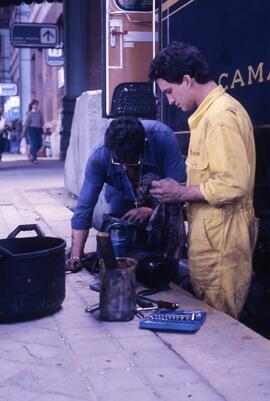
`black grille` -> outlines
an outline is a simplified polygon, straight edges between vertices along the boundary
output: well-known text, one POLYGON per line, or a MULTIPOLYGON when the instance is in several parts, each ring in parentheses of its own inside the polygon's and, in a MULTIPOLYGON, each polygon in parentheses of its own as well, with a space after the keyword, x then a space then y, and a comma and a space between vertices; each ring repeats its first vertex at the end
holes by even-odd
POLYGON ((115 88, 113 95, 111 117, 117 117, 121 116, 126 115, 137 117, 155 119, 157 111, 156 100, 153 94, 152 85, 148 83, 122 83, 115 88))

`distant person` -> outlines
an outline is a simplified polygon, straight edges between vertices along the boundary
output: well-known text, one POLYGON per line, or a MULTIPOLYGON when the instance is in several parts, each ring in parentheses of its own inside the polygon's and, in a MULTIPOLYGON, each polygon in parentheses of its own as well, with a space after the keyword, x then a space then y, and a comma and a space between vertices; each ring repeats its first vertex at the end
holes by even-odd
POLYGON ((136 192, 141 183, 142 176, 148 173, 155 174, 162 178, 170 177, 179 182, 185 182, 186 178, 185 164, 176 137, 168 126, 158 121, 145 120, 141 121, 133 117, 119 117, 111 122, 104 135, 103 143, 92 153, 87 163, 85 171, 85 177, 72 220, 72 243, 71 256, 67 263, 67 269, 75 272, 80 269, 80 262, 89 230, 92 226, 92 218, 93 212, 104 184, 106 184, 105 199, 108 205, 108 212, 119 215, 124 219, 142 223, 148 221, 154 211, 150 207, 139 207, 137 200, 136 192))
POLYGON ((13 120, 11 125, 10 142, 10 152, 13 153, 19 153, 19 149, 20 143, 21 134, 19 130, 19 119, 14 119, 16 120, 13 120))
POLYGON ((29 155, 29 159, 33 164, 38 164, 37 157, 37 153, 42 146, 42 138, 44 121, 42 113, 39 109, 39 102, 35 99, 30 103, 29 107, 24 124, 23 136, 27 136, 28 141, 30 149, 29 155))
POLYGON ((4 152, 6 143, 5 132, 5 119, 1 110, 0 113, 0 162, 2 159, 2 153, 4 152))

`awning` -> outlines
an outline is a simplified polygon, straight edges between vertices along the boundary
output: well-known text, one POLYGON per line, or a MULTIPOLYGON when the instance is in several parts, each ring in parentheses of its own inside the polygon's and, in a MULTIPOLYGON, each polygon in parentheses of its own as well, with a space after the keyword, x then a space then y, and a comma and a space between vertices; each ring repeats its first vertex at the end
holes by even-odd
POLYGON ((56 2, 61 3, 64 1, 62 0, 1 0, 0 4, 0 8, 1 7, 18 6, 24 3, 29 5, 30 4, 36 3, 37 4, 41 4, 46 2, 51 3, 56 2))

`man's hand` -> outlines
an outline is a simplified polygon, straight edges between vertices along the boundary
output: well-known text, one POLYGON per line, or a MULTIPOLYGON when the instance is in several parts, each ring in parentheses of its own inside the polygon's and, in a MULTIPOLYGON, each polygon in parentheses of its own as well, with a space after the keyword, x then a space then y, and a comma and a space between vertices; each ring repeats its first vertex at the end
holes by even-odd
POLYGON ((167 178, 157 181, 152 181, 152 184, 150 192, 152 196, 154 196, 159 202, 164 203, 172 203, 190 201, 195 201, 200 202, 205 201, 204 197, 198 186, 186 186, 183 184, 178 182, 171 178, 167 178))
POLYGON ((164 203, 174 203, 182 201, 183 195, 185 191, 185 187, 175 180, 171 178, 166 178, 156 181, 152 181, 151 189, 150 190, 151 195, 155 197, 159 202, 164 203))
POLYGON ((151 208, 147 207, 138 207, 140 208, 135 208, 131 209, 123 216, 121 217, 125 220, 126 220, 143 223, 144 222, 148 220, 151 216, 153 211, 151 208))
POLYGON ((82 266, 81 265, 80 257, 75 256, 71 256, 66 262, 66 270, 68 271, 72 271, 70 272, 75 273, 81 270, 82 266))
POLYGON ((75 273, 82 269, 81 261, 81 257, 83 254, 84 247, 88 236, 89 230, 80 230, 72 229, 72 240, 71 255, 69 258, 66 262, 66 270, 75 273))

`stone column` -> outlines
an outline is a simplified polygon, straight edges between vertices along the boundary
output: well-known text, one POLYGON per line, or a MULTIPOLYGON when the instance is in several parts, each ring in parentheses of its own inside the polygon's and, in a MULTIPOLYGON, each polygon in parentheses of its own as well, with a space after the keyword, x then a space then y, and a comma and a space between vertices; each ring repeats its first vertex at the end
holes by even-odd
MULTIPOLYGON (((24 121, 26 114, 28 110, 28 107, 32 99, 31 98, 31 48, 20 48, 16 50, 19 52, 19 82, 20 104, 20 112, 22 120, 24 121)), ((26 4, 21 4, 19 10, 20 22, 25 23, 29 22, 29 12, 30 6, 26 4)))

